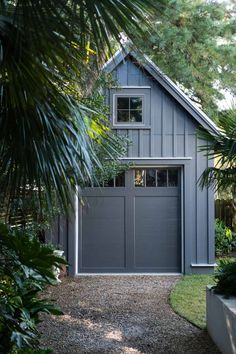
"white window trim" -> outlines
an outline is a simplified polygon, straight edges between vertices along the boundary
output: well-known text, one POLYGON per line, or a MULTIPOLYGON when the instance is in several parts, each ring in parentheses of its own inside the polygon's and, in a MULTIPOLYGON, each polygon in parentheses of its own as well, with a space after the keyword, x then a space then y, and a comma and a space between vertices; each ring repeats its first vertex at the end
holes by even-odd
POLYGON ((113 126, 117 127, 121 127, 120 126, 129 128, 130 127, 144 127, 145 125, 145 121, 144 123, 145 118, 146 96, 145 94, 141 94, 137 93, 138 94, 132 93, 116 93, 114 94, 113 95, 113 126), (121 122, 117 122, 117 97, 141 97, 142 99, 142 122, 139 123, 137 122, 132 123, 128 122, 129 123, 121 122))
POLYGON ((116 90, 123 89, 151 89, 151 86, 136 86, 138 85, 134 86, 129 86, 125 85, 127 86, 123 85, 124 86, 120 85, 118 86, 113 86, 110 88, 114 89, 118 89, 116 90))

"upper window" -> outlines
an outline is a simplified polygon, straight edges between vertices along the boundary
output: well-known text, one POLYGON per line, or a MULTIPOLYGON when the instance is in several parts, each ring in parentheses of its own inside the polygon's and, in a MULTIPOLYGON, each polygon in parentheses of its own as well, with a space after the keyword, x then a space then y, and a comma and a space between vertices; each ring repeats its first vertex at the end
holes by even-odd
POLYGON ((126 123, 130 124, 137 123, 142 123, 143 121, 143 96, 116 96, 116 106, 115 104, 116 112, 116 122, 119 123, 126 123))

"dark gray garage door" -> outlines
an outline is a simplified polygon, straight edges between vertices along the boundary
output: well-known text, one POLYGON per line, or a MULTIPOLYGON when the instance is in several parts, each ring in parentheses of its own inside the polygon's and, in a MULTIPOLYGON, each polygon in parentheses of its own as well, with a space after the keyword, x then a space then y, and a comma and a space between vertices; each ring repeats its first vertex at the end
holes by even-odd
POLYGON ((131 170, 100 187, 84 188, 85 205, 81 207, 82 221, 79 226, 79 272, 181 272, 180 206, 180 171, 176 168, 151 168, 147 169, 137 169, 131 170))

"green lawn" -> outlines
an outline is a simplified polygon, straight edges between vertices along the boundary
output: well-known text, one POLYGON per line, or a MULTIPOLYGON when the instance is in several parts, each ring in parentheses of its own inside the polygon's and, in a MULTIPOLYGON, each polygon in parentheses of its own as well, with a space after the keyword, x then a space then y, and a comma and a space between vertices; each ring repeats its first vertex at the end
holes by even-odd
POLYGON ((206 328, 206 286, 210 284, 214 284, 213 277, 212 275, 187 275, 180 281, 172 291, 170 296, 170 300, 173 310, 179 314, 195 325, 201 328, 206 328))

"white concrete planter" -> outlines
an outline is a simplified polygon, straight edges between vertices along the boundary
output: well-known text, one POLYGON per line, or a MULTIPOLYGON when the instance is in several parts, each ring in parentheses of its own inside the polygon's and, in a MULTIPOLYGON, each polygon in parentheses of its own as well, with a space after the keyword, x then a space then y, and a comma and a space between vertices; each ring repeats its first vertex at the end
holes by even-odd
POLYGON ((223 354, 236 354, 236 298, 234 297, 227 299, 220 295, 215 294, 211 286, 207 286, 206 299, 207 321, 207 328, 209 333, 211 337, 223 354))
MULTIPOLYGON (((55 276, 58 283, 62 282, 61 281, 59 278, 60 274, 60 270, 61 271, 59 267, 54 267, 53 271, 55 276)), ((55 256, 63 257, 64 253, 64 251, 62 250, 54 250, 53 252, 55 256)))

